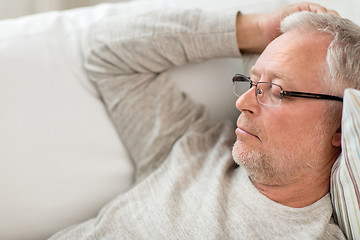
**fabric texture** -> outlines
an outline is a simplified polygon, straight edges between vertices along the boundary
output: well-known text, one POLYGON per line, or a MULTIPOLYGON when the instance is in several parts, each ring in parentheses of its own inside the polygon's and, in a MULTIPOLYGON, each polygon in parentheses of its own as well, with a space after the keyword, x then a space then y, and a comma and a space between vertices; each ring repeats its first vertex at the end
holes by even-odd
POLYGON ((162 10, 141 14, 129 14, 123 13, 99 22, 91 27, 84 42, 85 66, 91 79, 97 87, 119 134, 135 165, 135 186, 126 193, 119 196, 103 208, 97 217, 57 233, 51 239, 151 239, 344 239, 342 232, 332 219, 332 209, 329 194, 313 204, 303 208, 290 208, 271 201, 257 191, 242 168, 236 165, 232 159, 231 149, 235 139, 233 124, 227 121, 211 125, 207 112, 176 87, 170 80, 166 70, 191 62, 197 62, 218 57, 240 57, 236 42, 235 25, 236 11, 214 13, 197 10, 162 10))
POLYGON ((95 216, 104 205, 131 186, 133 174, 133 165, 119 139, 95 87, 89 82, 83 67, 80 39, 90 23, 124 7, 120 4, 108 4, 94 7, 70 10, 62 12, 50 12, 14 19, 0 21, 0 132, 0 239, 13 240, 24 239, 31 240, 46 239, 54 233, 68 226, 95 216))
POLYGON ((331 194, 333 205, 338 223, 346 235, 348 239, 360 239, 360 195, 359 191, 360 179, 360 102, 360 91, 353 89, 345 89, 342 122, 342 153, 335 163, 332 170, 331 194))

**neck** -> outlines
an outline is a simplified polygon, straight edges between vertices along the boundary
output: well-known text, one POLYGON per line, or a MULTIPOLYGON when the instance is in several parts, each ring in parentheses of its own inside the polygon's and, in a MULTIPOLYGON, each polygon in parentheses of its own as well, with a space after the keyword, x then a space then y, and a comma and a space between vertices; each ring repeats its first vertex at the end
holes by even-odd
POLYGON ((312 169, 305 174, 299 175, 293 178, 285 184, 270 184, 262 183, 258 181, 251 180, 256 189, 270 199, 276 202, 289 207, 300 208, 308 206, 314 203, 319 200, 329 192, 330 183, 330 179, 331 169, 336 157, 335 157, 324 166, 312 169))
POLYGON ((300 208, 308 206, 314 203, 320 199, 328 193, 329 189, 329 178, 320 183, 318 179, 312 179, 308 181, 300 181, 287 185, 268 185, 252 181, 257 190, 263 194, 270 199, 276 202, 286 206, 296 208, 300 208))

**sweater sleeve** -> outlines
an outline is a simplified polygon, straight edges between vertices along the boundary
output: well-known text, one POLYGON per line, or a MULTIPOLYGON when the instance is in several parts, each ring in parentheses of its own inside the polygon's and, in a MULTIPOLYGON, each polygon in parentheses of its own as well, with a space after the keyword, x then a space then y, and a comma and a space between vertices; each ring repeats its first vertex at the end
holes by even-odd
POLYGON ((135 180, 140 181, 160 165, 168 155, 176 141, 188 131, 195 122, 202 118, 203 108, 196 104, 177 88, 169 78, 166 72, 171 68, 192 62, 197 62, 218 57, 239 57, 240 53, 237 46, 235 29, 236 11, 218 12, 207 12, 199 10, 177 10, 163 9, 142 14, 138 14, 122 12, 115 16, 109 17, 93 24, 87 32, 83 42, 83 49, 85 57, 85 68, 90 79, 96 86, 121 139, 125 146, 135 166, 135 180))

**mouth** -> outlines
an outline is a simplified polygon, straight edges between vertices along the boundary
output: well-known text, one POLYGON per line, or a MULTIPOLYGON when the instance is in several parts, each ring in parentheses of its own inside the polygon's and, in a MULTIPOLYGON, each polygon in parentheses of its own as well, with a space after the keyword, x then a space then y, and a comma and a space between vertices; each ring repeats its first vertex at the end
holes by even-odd
POLYGON ((260 142, 262 140, 256 135, 238 126, 239 127, 235 130, 236 134, 243 135, 245 135, 257 138, 260 142))

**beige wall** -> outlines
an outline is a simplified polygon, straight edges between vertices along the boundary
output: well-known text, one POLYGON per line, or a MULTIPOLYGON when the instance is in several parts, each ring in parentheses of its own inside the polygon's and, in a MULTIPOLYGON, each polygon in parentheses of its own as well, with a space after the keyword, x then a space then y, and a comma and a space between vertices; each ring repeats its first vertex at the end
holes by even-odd
POLYGON ((0 19, 11 18, 32 14, 40 12, 55 10, 60 10, 79 7, 93 5, 100 3, 107 2, 111 2, 130 1, 128 0, 0 0, 0 19))

